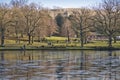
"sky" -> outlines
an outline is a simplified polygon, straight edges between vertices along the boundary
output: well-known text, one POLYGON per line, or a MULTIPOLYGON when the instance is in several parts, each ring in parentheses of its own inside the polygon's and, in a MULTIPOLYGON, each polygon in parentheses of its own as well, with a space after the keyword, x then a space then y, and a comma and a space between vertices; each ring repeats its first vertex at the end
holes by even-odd
MULTIPOLYGON (((29 3, 34 2, 35 3, 39 3, 44 7, 52 8, 56 7, 67 8, 74 8, 87 7, 92 7, 97 5, 102 1, 100 0, 28 0, 29 3)), ((9 3, 11 0, 0 0, 0 3, 4 3, 5 2, 9 3)))

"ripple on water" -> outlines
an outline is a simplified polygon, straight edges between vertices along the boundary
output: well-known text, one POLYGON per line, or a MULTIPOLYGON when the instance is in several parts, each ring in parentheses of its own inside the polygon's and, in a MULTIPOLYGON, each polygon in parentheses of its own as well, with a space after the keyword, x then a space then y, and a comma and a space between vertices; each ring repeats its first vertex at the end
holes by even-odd
POLYGON ((89 77, 91 78, 87 78, 84 80, 102 80, 98 77, 89 77))
MULTIPOLYGON (((49 78, 43 77, 35 77, 37 76, 33 77, 30 79, 28 80, 51 80, 49 78)), ((22 79, 21 78, 21 80, 22 80, 22 79)))

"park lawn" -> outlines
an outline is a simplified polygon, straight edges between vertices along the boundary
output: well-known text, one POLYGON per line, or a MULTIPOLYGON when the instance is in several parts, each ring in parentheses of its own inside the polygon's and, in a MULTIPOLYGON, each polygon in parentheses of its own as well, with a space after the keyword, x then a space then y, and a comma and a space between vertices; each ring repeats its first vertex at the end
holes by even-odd
POLYGON ((34 42, 33 44, 29 45, 28 45, 28 41, 20 41, 20 45, 18 42, 17 44, 15 40, 5 40, 5 45, 8 46, 20 46, 25 45, 32 46, 37 46, 42 45, 46 45, 48 44, 44 42, 40 43, 42 42, 34 42))
POLYGON ((107 47, 108 45, 106 41, 93 41, 84 45, 86 47, 107 47))
POLYGON ((56 41, 59 40, 57 41, 67 40, 67 38, 65 37, 60 37, 50 36, 52 37, 48 37, 44 38, 47 39, 49 41, 56 41))
MULTIPOLYGON (((0 49, 21 49, 25 44, 26 49, 38 49, 45 48, 43 49, 51 48, 55 49, 53 48, 61 48, 64 49, 62 48, 68 49, 94 49, 92 48, 96 49, 94 48, 99 47, 105 48, 109 46, 108 45, 107 41, 102 41, 104 40, 100 41, 101 40, 97 41, 97 40, 89 42, 90 43, 84 44, 84 47, 82 48, 80 46, 80 42, 72 42, 74 41, 67 43, 69 42, 64 41, 68 39, 65 37, 57 37, 51 36, 53 37, 46 37, 46 41, 47 39, 46 43, 45 41, 41 42, 34 42, 34 43, 30 45, 29 46, 27 41, 20 41, 20 45, 18 42, 17 45, 15 40, 5 40, 5 47, 0 47, 0 49), (48 45, 48 42, 52 42, 52 44, 50 45, 48 45), (55 42, 58 41, 60 42, 55 42)), ((120 48, 120 41, 117 41, 117 43, 113 43, 113 47, 118 48, 120 48)), ((76 38, 71 38, 74 39, 76 38)))
POLYGON ((120 48, 120 41, 117 41, 117 43, 113 43, 113 47, 118 48, 120 48))

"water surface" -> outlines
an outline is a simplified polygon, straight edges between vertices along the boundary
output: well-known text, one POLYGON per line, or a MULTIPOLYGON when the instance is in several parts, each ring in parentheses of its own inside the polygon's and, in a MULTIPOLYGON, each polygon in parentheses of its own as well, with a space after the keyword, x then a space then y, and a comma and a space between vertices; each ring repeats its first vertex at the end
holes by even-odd
POLYGON ((120 80, 120 51, 0 51, 0 80, 120 80))

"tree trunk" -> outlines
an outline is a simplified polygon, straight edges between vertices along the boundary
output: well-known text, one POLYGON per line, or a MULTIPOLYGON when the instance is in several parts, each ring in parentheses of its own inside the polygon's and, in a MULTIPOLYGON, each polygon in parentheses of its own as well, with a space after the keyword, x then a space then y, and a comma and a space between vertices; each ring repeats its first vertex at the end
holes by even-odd
POLYGON ((69 30, 67 28, 67 30, 68 42, 70 42, 69 30))
POLYGON ((23 38, 23 33, 21 31, 21 38, 23 38))
POLYGON ((84 44, 87 44, 87 37, 85 36, 84 40, 84 44))
POLYGON ((38 42, 42 41, 41 40, 40 36, 38 36, 38 42))
POLYGON ((80 34, 80 35, 81 47, 85 46, 84 45, 83 40, 83 34, 81 29, 80 34))
POLYGON ((16 36, 16 45, 18 42, 18 36, 16 36))
POLYGON ((19 41, 19 39, 17 38, 19 38, 18 35, 17 30, 16 33, 16 43, 20 42, 19 41))
POLYGON ((28 35, 28 44, 31 44, 31 36, 29 32, 28 35))
POLYGON ((112 47, 112 37, 113 36, 109 35, 108 47, 112 47))
POLYGON ((34 42, 34 36, 32 36, 32 45, 34 42))
POLYGON ((1 32, 1 46, 4 47, 4 37, 5 39, 4 33, 4 29, 2 27, 1 32))
POLYGON ((114 41, 115 44, 117 42, 116 37, 113 37, 114 41))
POLYGON ((85 40, 84 43, 85 44, 87 44, 87 38, 83 39, 85 40))

